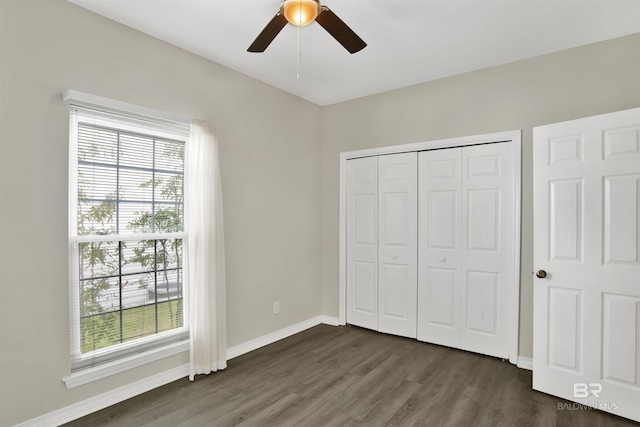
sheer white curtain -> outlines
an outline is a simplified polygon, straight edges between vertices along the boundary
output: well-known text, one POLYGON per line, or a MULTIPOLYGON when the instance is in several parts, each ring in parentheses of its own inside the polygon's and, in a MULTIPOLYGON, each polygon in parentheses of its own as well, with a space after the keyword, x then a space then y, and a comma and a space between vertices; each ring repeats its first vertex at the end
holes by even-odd
POLYGON ((205 374, 226 368, 226 320, 225 297, 225 262, 222 200, 217 142, 213 128, 207 122, 194 120, 191 126, 185 161, 185 225, 187 232, 187 249, 185 256, 187 289, 189 293, 188 311, 191 343, 189 380, 193 381, 195 374, 205 374))

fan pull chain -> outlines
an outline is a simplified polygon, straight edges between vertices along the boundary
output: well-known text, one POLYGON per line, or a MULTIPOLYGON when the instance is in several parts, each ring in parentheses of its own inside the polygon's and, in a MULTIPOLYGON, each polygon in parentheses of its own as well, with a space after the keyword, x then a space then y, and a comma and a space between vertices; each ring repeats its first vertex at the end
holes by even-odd
POLYGON ((300 79, 300 75, 301 59, 302 58, 301 51, 301 26, 297 26, 297 64, 296 79, 298 80, 300 79))

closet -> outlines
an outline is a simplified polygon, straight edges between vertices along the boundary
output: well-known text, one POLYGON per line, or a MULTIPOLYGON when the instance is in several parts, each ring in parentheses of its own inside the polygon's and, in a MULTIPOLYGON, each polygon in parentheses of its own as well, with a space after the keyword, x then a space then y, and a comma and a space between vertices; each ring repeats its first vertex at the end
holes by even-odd
POLYGON ((347 236, 349 249, 347 253, 348 275, 348 323, 392 334, 416 338, 417 318, 417 152, 354 159, 347 163, 347 213, 347 236))
POLYGON ((515 192, 513 144, 508 142, 466 146, 355 158, 346 161, 346 273, 346 323, 384 332, 503 358, 509 358, 510 283, 513 279, 515 192))

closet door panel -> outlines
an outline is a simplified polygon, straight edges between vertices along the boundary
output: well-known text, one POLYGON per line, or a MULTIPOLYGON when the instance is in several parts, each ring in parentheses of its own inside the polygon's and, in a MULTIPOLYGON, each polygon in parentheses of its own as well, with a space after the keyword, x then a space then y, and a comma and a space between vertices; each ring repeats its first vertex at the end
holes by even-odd
POLYGON ((453 269, 449 269, 430 267, 427 270, 427 276, 426 299, 427 307, 426 313, 426 326, 435 326, 455 331, 453 333, 457 334, 459 312, 457 308, 459 300, 458 293, 459 274, 457 270, 453 269))
MULTIPOLYGON (((380 300, 380 316, 382 319, 405 320, 410 318, 410 314, 409 305, 416 302, 410 300, 410 273, 407 266, 388 263, 381 265, 381 282, 385 284, 381 287, 380 300)), ((381 332, 389 332, 384 330, 387 328, 381 320, 381 332)))
POLYGON ((417 260, 417 156, 416 152, 381 156, 378 159, 379 220, 378 285, 378 330, 382 332, 416 338, 417 260))
POLYGON ((463 148, 462 169, 462 241, 463 253, 461 265, 461 348, 472 351, 504 358, 509 357, 509 346, 507 325, 509 294, 507 284, 512 263, 510 247, 511 237, 511 223, 513 216, 513 170, 511 150, 513 145, 506 143, 498 143, 463 148))
POLYGON ((378 326, 378 176, 377 157, 349 160, 347 164, 347 323, 376 330, 378 326))
POLYGON ((455 347, 459 346, 460 324, 460 267, 461 245, 461 148, 419 152, 419 239, 418 332, 416 337, 420 340, 455 347))

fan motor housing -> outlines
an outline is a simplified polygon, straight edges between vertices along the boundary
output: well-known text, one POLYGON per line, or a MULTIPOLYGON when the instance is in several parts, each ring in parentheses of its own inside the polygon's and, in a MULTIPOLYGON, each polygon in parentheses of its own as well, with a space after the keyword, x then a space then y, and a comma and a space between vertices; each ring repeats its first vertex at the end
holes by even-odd
POLYGON ((319 0, 282 0, 280 7, 280 12, 287 20, 290 23, 297 26, 305 26, 315 21, 316 17, 321 13, 321 6, 319 0))

